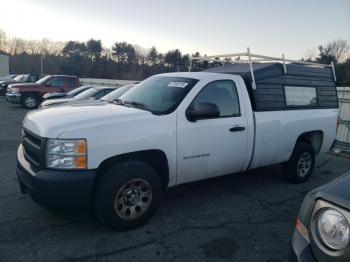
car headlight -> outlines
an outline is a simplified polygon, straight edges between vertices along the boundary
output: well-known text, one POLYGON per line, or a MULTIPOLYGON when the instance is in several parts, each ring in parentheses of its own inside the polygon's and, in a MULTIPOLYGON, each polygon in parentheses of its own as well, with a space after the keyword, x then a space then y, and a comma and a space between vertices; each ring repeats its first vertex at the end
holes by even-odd
POLYGON ((345 217, 345 216, 336 210, 331 208, 326 209, 322 209, 318 215, 316 223, 317 223, 317 227, 319 236, 323 243, 329 248, 335 250, 341 250, 347 247, 349 243, 350 236, 349 235, 349 223, 345 217))
POLYGON ((46 165, 48 168, 65 169, 83 169, 87 168, 87 144, 85 139, 68 140, 60 139, 48 139, 46 149, 46 165))
POLYGON ((15 94, 19 93, 19 89, 17 88, 11 88, 10 90, 11 94, 15 94))

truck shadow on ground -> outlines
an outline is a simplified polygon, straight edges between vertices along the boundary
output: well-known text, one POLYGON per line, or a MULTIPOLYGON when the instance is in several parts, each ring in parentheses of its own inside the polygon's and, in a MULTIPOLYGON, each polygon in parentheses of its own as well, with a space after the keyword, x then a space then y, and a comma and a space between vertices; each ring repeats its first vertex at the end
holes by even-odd
MULTIPOLYGON (((204 259, 219 259, 230 260, 238 258, 246 258, 241 261, 256 261, 256 258, 279 259, 273 261, 287 261, 289 241, 298 209, 303 198, 308 191, 335 178, 342 170, 331 175, 322 174, 331 168, 330 156, 325 156, 318 162, 314 173, 309 182, 297 185, 291 184, 285 180, 282 169, 280 165, 265 167, 243 173, 234 174, 176 186, 165 191, 159 208, 155 215, 148 223, 141 227, 127 232, 116 232, 99 223, 91 214, 79 217, 59 213, 54 215, 34 204, 28 196, 22 197, 17 204, 30 212, 20 211, 8 227, 0 226, 4 231, 4 236, 8 237, 6 242, 16 244, 20 243, 28 250, 42 239, 49 239, 45 245, 52 247, 50 254, 54 254, 58 260, 93 260, 99 258, 106 259, 117 258, 126 261, 138 258, 138 254, 148 251, 155 261, 182 260, 188 256, 197 257, 204 259), (84 250, 77 253, 70 250, 70 246, 84 245, 84 250), (64 243, 57 246, 57 251, 55 243, 64 243)), ((47 254, 43 249, 40 254, 47 254)), ((32 253, 26 250, 23 254, 32 253)))

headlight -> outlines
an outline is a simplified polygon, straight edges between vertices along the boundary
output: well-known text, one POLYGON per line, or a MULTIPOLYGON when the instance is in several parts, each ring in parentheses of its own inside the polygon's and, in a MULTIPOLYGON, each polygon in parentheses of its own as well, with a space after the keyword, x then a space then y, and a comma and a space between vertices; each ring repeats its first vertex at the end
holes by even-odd
POLYGON ((19 89, 17 88, 11 88, 10 90, 11 94, 15 94, 19 93, 19 89))
POLYGON ((86 140, 82 139, 72 140, 48 139, 46 149, 46 165, 48 168, 65 169, 82 169, 87 168, 87 145, 86 140))
POLYGON ((316 221, 318 230, 319 236, 323 243, 329 248, 336 250, 341 250, 347 247, 349 243, 349 224, 347 220, 341 213, 334 209, 329 208, 327 209, 323 209, 319 214, 316 221))

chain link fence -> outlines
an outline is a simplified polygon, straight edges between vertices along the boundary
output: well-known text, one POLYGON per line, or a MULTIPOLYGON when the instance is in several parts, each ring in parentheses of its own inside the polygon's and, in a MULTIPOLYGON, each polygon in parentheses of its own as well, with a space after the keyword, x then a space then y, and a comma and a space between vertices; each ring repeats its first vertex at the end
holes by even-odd
POLYGON ((115 87, 131 84, 138 82, 139 81, 128 80, 124 80, 106 79, 86 78, 80 78, 81 83, 84 85, 95 87, 98 86, 111 86, 115 87))

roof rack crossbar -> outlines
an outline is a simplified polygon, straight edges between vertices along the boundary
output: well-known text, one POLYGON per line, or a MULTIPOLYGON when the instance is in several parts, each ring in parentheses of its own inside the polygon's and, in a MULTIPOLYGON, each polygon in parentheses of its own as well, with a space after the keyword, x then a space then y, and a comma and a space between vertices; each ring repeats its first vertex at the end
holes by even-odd
POLYGON ((291 59, 286 59, 284 54, 282 54, 282 58, 273 57, 251 53, 248 46, 247 52, 243 53, 236 53, 219 55, 205 56, 197 57, 193 56, 190 58, 190 62, 189 71, 192 71, 193 61, 201 61, 216 62, 224 64, 227 63, 235 64, 236 63, 249 63, 250 67, 252 81, 252 85, 253 89, 256 89, 256 85, 255 81, 253 65, 254 63, 265 62, 282 62, 285 75, 287 72, 286 63, 295 63, 305 65, 320 67, 327 68, 331 68, 332 70, 334 81, 336 81, 336 77, 334 65, 333 61, 329 64, 323 64, 291 59))
POLYGON ((287 72, 286 63, 285 64, 286 60, 285 62, 285 56, 286 55, 282 54, 282 58, 283 64, 284 73, 286 76, 287 72))
POLYGON ((254 73, 253 65, 250 52, 250 48, 248 46, 247 50, 248 58, 249 62, 250 70, 252 81, 252 87, 255 91, 256 88, 256 85, 254 73))
MULTIPOLYGON (((248 57, 249 55, 248 53, 238 53, 236 54, 220 55, 196 57, 192 56, 190 60, 203 61, 213 61, 224 62, 228 62, 232 63, 233 62, 240 63, 248 60, 246 59, 240 59, 245 56, 248 57), (231 59, 235 57, 239 57, 239 59, 231 59), (226 60, 222 60, 219 58, 226 58, 226 60)), ((257 59, 252 59, 252 61, 272 61, 278 61, 285 62, 294 63, 324 67, 331 67, 331 64, 323 64, 317 63, 298 60, 289 59, 272 57, 260 55, 250 53, 250 58, 259 58, 257 59)))

